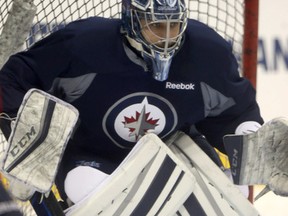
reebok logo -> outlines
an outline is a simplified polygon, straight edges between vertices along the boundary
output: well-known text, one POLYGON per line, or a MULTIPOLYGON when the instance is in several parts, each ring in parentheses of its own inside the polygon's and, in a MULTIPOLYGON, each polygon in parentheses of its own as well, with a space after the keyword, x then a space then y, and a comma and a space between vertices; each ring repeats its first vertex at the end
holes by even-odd
POLYGON ((166 82, 166 84, 165 88, 168 89, 186 90, 195 90, 195 84, 191 83, 186 84, 184 83, 176 83, 166 82))

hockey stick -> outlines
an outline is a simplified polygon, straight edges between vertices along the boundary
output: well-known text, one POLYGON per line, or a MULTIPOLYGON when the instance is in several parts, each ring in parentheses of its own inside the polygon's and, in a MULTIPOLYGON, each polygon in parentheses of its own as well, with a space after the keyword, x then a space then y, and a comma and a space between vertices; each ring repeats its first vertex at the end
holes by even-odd
POLYGON ((48 196, 46 196, 38 192, 35 192, 33 196, 29 200, 34 209, 34 210, 37 215, 44 216, 65 216, 65 215, 62 208, 52 192, 50 192, 48 196))
POLYGON ((18 51, 19 51, 24 42, 27 37, 32 24, 32 22, 36 12, 36 7, 33 3, 33 0, 14 0, 11 10, 9 12, 7 20, 3 28, 2 32, 0 36, 0 68, 2 67, 9 57, 9 56, 18 51))

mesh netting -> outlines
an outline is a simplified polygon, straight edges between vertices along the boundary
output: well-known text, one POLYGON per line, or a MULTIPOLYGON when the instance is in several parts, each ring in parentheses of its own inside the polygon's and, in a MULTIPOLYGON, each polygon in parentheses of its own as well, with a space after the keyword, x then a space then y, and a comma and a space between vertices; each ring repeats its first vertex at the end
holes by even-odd
POLYGON ((242 48, 244 29, 244 0, 190 0, 188 3, 189 13, 189 17, 200 21, 207 24, 211 27, 215 29, 218 33, 233 45, 233 49, 236 55, 240 58, 242 54, 242 48))
MULTIPOLYGON (((25 44, 24 48, 28 47, 51 32, 63 27, 68 23, 75 20, 92 16, 99 16, 119 18, 121 14, 121 0, 43 0, 34 0, 34 3, 37 7, 37 13, 34 19, 33 26, 25 44)), ((244 6, 243 0, 189 0, 187 4, 189 11, 189 17, 195 19, 199 20, 207 24, 216 30, 223 37, 233 44, 234 52, 241 57, 242 49, 243 28, 244 22, 243 20, 244 6)), ((12 5, 12 0, 1 0, 0 7, 0 34, 7 18, 8 12, 12 5)))
POLYGON ((13 2, 8 0, 9 1, 1 0, 0 3, 0 34, 1 34, 3 27, 3 26, 6 21, 8 16, 8 12, 11 8, 13 2))

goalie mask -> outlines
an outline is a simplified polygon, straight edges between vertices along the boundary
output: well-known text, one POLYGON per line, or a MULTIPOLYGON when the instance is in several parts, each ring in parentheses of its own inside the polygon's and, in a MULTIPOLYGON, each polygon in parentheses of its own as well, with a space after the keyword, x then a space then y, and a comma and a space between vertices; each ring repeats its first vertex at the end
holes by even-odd
POLYGON ((122 26, 130 44, 140 52, 148 65, 152 65, 153 73, 154 78, 159 81, 167 80, 172 59, 176 52, 180 47, 182 43, 182 37, 186 28, 187 20, 186 8, 183 0, 123 0, 122 7, 122 26))

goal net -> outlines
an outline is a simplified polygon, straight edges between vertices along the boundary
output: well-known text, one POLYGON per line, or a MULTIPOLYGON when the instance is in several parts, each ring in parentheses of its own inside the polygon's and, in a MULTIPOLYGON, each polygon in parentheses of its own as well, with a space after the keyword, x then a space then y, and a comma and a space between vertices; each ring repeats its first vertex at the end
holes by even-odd
MULTIPOLYGON (((27 49, 36 42, 53 32, 63 27, 68 23, 72 21, 93 16, 100 16, 114 18, 121 18, 121 0, 0 0, 0 69, 10 55, 18 51, 27 49)), ((249 79, 255 85, 256 79, 255 75, 256 71, 258 34, 257 35, 258 25, 258 0, 186 0, 187 7, 189 12, 187 17, 195 19, 207 24, 214 29, 232 45, 234 53, 239 62, 240 68, 240 72, 249 79)), ((4 148, 4 144, 0 142, 0 157, 4 148)))
MULTIPOLYGON (((5 62, 8 55, 18 50, 28 48, 40 39, 61 28, 71 21, 92 16, 99 16, 119 18, 121 15, 121 0, 30 0, 0 0, 0 44, 2 48, 6 52, 6 56, 0 56, 0 64, 5 62), (23 18, 29 21, 29 15, 34 17, 32 24, 27 26, 23 25, 23 18), (24 43, 20 36, 24 36, 26 31, 29 32, 24 43), (36 7, 35 17, 32 5, 33 3, 36 7), (21 47, 16 46, 20 43, 25 44, 21 47), (26 13, 22 12, 26 10, 26 13)), ((238 59, 241 68, 245 67, 245 62, 243 62, 244 49, 248 49, 248 52, 255 52, 255 46, 257 46, 257 26, 257 0, 187 0, 188 14, 189 18, 196 19, 207 24, 213 28, 228 41, 232 44, 234 52, 238 59), (249 33, 246 34, 245 29, 249 29, 249 33), (249 47, 245 48, 246 43, 249 47), (251 41, 254 42, 251 46, 251 41), (250 27, 252 23, 254 26, 250 27)), ((3 51, 0 50, 0 55, 3 55, 3 51)))

